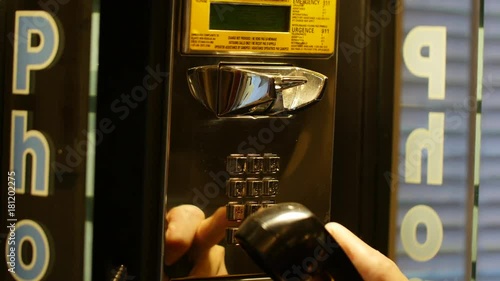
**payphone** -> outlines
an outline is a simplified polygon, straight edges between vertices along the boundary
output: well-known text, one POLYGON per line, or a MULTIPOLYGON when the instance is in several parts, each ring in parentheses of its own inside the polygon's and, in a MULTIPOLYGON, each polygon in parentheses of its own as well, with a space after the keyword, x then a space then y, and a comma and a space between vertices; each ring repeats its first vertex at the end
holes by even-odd
POLYGON ((332 180, 337 52, 337 1, 319 0, 181 0, 172 2, 172 31, 169 69, 166 165, 165 182, 166 213, 174 207, 185 204, 195 205, 209 215, 221 207, 225 208, 226 218, 232 225, 225 230, 225 238, 220 244, 225 247, 226 264, 229 274, 242 274, 259 272, 236 242, 234 235, 245 218, 260 208, 283 202, 301 202, 325 222, 330 221, 330 204, 332 180))

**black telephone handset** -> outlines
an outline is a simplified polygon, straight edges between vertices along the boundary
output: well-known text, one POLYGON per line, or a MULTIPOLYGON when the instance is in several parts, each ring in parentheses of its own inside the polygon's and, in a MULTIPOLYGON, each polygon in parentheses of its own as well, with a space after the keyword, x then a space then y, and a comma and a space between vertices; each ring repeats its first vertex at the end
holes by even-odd
POLYGON ((296 203, 280 203, 272 207, 261 209, 244 220, 235 236, 241 246, 254 261, 275 281, 320 281, 324 280, 351 281, 363 280, 349 259, 336 241, 326 230, 322 222, 309 210, 303 205, 296 203))

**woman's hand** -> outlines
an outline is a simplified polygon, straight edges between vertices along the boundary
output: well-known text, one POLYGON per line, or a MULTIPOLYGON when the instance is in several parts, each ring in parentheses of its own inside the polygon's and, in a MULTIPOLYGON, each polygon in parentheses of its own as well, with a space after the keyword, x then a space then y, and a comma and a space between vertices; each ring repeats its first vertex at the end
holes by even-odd
POLYGON ((166 266, 172 268, 176 266, 189 267, 189 276, 214 276, 227 274, 224 258, 225 252, 222 246, 216 245, 225 237, 225 230, 228 225, 225 206, 217 209, 211 217, 205 218, 204 211, 193 205, 182 205, 171 209, 166 215, 165 248, 164 261, 166 266))
POLYGON ((365 281, 408 281, 408 280, 399 269, 395 263, 378 251, 369 246, 345 227, 337 223, 329 223, 325 226, 327 230, 339 244, 365 281))

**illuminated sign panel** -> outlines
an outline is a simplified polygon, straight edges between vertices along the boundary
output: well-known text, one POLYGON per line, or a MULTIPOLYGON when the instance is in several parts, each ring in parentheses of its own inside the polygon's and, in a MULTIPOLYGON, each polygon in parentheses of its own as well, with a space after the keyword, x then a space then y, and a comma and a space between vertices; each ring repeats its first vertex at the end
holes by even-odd
POLYGON ((393 175, 398 184, 398 211, 396 225, 395 258, 399 266, 410 280, 473 280, 470 269, 474 259, 470 252, 472 241, 471 215, 474 198, 473 170, 468 162, 474 155, 474 148, 470 141, 475 132, 470 123, 475 113, 475 82, 473 78, 475 60, 470 51, 476 45, 471 30, 474 13, 471 0, 463 0, 450 3, 434 3, 428 6, 420 2, 404 1, 402 49, 397 52, 402 55, 401 108, 399 142, 400 159, 397 165, 399 175, 393 175), (452 8, 456 14, 460 10, 460 16, 449 17, 452 8))
POLYGON ((87 280, 91 270, 84 271, 84 267, 91 265, 92 240, 84 240, 90 232, 92 203, 86 197, 93 189, 92 185, 86 190, 87 179, 91 179, 92 172, 87 178, 87 164, 91 164, 92 150, 92 126, 89 120, 89 77, 94 74, 89 72, 91 13, 91 9, 74 13, 79 6, 77 2, 62 9, 57 5, 52 5, 50 11, 42 10, 43 3, 19 3, 7 0, 5 7, 5 25, 0 27, 5 33, 6 40, 0 52, 7 69, 4 76, 0 77, 2 110, 1 169, 7 187, 0 197, 2 206, 1 219, 2 254, 0 258, 0 280, 87 280), (72 45, 67 42, 79 42, 72 45))
POLYGON ((335 45, 337 1, 333 0, 291 0, 223 1, 206 1, 192 0, 187 2, 185 9, 186 27, 185 36, 183 42, 183 53, 234 53, 251 54, 255 53, 272 54, 329 55, 334 53, 335 45))

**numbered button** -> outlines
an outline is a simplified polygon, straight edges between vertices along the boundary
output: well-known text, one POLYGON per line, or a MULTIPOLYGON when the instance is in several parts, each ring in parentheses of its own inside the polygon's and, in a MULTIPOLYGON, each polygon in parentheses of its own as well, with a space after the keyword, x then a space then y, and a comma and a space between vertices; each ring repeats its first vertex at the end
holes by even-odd
POLYGON ((279 157, 275 154, 264 154, 263 161, 264 159, 264 171, 267 173, 275 173, 279 172, 280 167, 279 163, 280 161, 280 157, 279 157))
POLYGON ((245 155, 239 154, 232 154, 227 157, 226 168, 227 172, 231 175, 241 175, 245 173, 247 161, 247 157, 245 155))
POLYGON ((266 200, 261 202, 262 208, 267 208, 272 207, 276 205, 276 202, 273 200, 266 200))
POLYGON ((237 202, 229 202, 226 206, 226 211, 227 219, 230 221, 242 221, 245 217, 245 205, 241 204, 237 202))
POLYGON ((247 157, 247 161, 246 172, 252 174, 259 174, 263 172, 264 168, 264 157, 263 157, 258 154, 249 154, 247 157))
POLYGON ((246 203, 246 217, 247 217, 256 212, 263 206, 257 202, 255 202, 251 201, 246 203))
POLYGON ((263 181, 259 179, 255 178, 248 178, 247 181, 247 197, 258 197, 261 195, 263 186, 263 181))
POLYGON ((227 194, 229 197, 236 198, 241 198, 246 196, 246 181, 245 179, 237 178, 230 178, 227 182, 226 184, 227 194))
POLYGON ((238 242, 235 237, 236 231, 237 233, 238 228, 233 227, 230 227, 226 228, 226 242, 231 245, 237 245, 238 243, 238 242))
POLYGON ((277 179, 271 178, 264 178, 263 181, 263 187, 262 196, 269 196, 273 197, 277 195, 278 193, 279 186, 279 182, 277 179))

